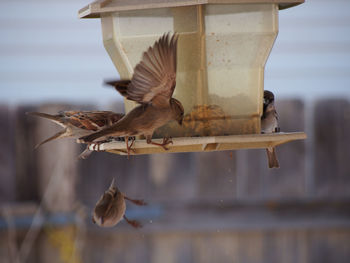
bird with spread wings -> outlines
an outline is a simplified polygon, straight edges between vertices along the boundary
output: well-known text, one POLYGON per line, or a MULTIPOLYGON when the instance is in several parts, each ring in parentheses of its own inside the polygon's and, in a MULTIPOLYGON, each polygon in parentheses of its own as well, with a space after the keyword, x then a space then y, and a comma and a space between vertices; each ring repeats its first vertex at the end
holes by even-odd
POLYGON ((172 120, 176 121, 181 125, 183 120, 184 110, 181 102, 172 97, 176 84, 177 45, 178 37, 177 33, 169 37, 169 34, 165 34, 153 44, 143 55, 141 62, 136 65, 132 79, 106 82, 106 84, 112 85, 123 96, 140 104, 123 117, 120 121, 111 126, 93 134, 80 138, 80 142, 91 144, 103 140, 106 136, 125 137, 128 154, 133 143, 129 146, 128 141, 129 136, 145 135, 147 143, 157 145, 167 149, 167 145, 173 142, 168 138, 163 138, 163 143, 157 143, 152 141, 152 136, 155 130, 172 120))

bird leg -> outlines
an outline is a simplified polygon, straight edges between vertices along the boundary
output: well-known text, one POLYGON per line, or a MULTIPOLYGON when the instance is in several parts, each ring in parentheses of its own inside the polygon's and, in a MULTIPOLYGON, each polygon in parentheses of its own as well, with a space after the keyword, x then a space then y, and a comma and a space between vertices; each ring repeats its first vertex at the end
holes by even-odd
POLYGON ((93 145, 93 150, 99 152, 103 150, 100 150, 100 145, 104 144, 105 143, 110 142, 110 140, 109 139, 98 141, 97 142, 93 142, 87 145, 93 145))
POLYGON ((134 154, 135 153, 135 149, 130 148, 133 146, 133 145, 135 141, 135 137, 131 137, 132 139, 132 141, 130 145, 129 144, 129 138, 130 137, 126 136, 125 137, 126 146, 128 157, 129 160, 130 152, 131 150, 134 154))
POLYGON ((129 220, 125 215, 123 216, 127 223, 131 225, 132 227, 137 228, 141 228, 142 226, 142 224, 136 220, 129 220))
POLYGON ((148 144, 152 144, 155 145, 160 146, 165 150, 169 150, 169 148, 165 147, 169 144, 173 144, 173 142, 171 138, 172 137, 165 137, 163 138, 163 142, 161 143, 157 143, 152 141, 151 137, 148 137, 147 135, 147 142, 148 144))
POLYGON ((141 206, 147 205, 147 203, 143 200, 136 199, 132 199, 124 195, 124 198, 129 201, 130 201, 135 204, 141 206))

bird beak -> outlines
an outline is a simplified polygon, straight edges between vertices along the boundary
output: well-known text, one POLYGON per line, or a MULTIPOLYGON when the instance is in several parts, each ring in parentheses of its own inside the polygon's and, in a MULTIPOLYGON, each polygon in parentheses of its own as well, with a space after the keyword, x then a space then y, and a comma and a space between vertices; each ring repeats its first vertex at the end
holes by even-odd
POLYGON ((113 189, 111 188, 115 187, 115 178, 113 178, 111 183, 109 189, 113 189))

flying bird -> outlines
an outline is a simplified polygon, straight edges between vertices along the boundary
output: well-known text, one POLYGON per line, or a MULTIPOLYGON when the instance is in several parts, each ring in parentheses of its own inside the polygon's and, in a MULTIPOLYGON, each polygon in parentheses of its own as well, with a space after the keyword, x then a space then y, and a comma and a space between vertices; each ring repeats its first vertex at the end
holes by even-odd
POLYGON ((137 205, 143 206, 147 204, 142 200, 132 199, 126 196, 121 192, 119 190, 115 184, 115 180, 113 177, 110 187, 104 193, 96 204, 92 216, 92 222, 102 227, 113 227, 124 218, 128 224, 136 228, 143 227, 138 221, 134 220, 130 220, 125 216, 125 212, 126 208, 125 199, 130 201, 137 205))
POLYGON ((172 97, 176 85, 177 43, 178 37, 175 33, 171 38, 168 34, 164 34, 159 40, 144 53, 140 63, 136 65, 133 76, 131 80, 122 80, 105 82, 106 84, 111 85, 126 98, 141 104, 130 112, 117 123, 96 133, 80 138, 80 142, 91 144, 92 143, 107 136, 125 137, 128 154, 131 148, 128 144, 128 137, 132 136, 145 135, 147 143, 160 146, 167 150, 166 146, 173 142, 168 138, 163 138, 163 143, 156 143, 152 141, 152 136, 155 130, 172 120, 177 121, 181 126, 184 114, 184 109, 181 102, 172 97))
MULTIPOLYGON (((36 116, 48 119, 56 123, 64 128, 64 129, 58 132, 52 136, 36 145, 35 148, 55 139, 71 137, 72 138, 77 138, 88 135, 103 129, 112 125, 121 119, 125 114, 116 113, 109 111, 62 111, 55 115, 38 112, 27 112, 28 115, 36 116)), ((81 156, 84 158, 85 151, 81 156)))
MULTIPOLYGON (((272 133, 279 132, 280 130, 278 122, 278 116, 274 103, 274 94, 270 91, 266 90, 264 91, 263 114, 261 118, 261 133, 272 133)), ((270 168, 279 168, 279 165, 276 153, 275 147, 269 147, 266 149, 268 160, 269 169, 270 168)))

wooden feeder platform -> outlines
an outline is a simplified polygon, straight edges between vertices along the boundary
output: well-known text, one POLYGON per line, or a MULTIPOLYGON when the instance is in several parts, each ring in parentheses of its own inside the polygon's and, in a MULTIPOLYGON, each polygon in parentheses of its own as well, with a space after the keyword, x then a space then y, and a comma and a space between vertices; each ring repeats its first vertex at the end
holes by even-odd
MULTIPOLYGON (((302 140, 307 138, 306 133, 300 132, 285 133, 281 132, 282 133, 266 134, 233 135, 227 136, 195 137, 181 137, 172 139, 173 143, 168 146, 169 150, 165 150, 161 147, 151 144, 147 144, 146 140, 136 140, 133 145, 134 152, 130 150, 130 155, 136 155, 160 153, 194 152, 199 152, 222 151, 227 150, 250 149, 255 148, 260 149, 277 146, 295 140, 302 140)), ((126 143, 121 141, 114 141, 110 142, 104 143, 99 146, 99 150, 122 155, 126 155, 126 143)), ((153 139, 154 142, 161 143, 164 139, 153 139)), ((94 144, 89 146, 89 150, 95 150, 94 144)))

